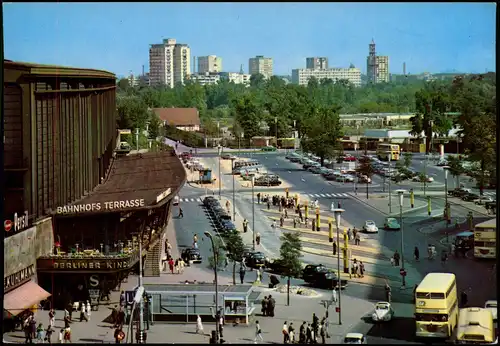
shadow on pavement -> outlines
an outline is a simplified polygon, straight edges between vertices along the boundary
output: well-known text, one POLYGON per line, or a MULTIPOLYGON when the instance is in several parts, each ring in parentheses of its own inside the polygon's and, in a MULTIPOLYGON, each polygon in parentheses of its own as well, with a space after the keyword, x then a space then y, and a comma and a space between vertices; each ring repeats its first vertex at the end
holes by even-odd
MULTIPOLYGON (((413 318, 399 317, 394 317, 390 322, 374 324, 366 334, 367 336, 386 339, 390 339, 402 341, 415 341, 415 321, 413 318)), ((367 316, 362 318, 368 323, 373 323, 370 318, 371 317, 367 316)))

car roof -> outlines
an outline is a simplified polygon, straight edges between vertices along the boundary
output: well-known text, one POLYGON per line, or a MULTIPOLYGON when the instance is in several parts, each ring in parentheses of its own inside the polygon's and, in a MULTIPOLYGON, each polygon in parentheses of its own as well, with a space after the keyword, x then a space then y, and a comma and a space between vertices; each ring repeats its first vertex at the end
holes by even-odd
POLYGON ((347 338, 362 338, 365 336, 361 333, 353 332, 349 333, 348 333, 344 336, 347 338))
POLYGON ((366 223, 376 223, 372 220, 366 220, 366 223))
POLYGON ((489 300, 485 302, 485 306, 489 304, 493 304, 497 305, 497 300, 489 300))

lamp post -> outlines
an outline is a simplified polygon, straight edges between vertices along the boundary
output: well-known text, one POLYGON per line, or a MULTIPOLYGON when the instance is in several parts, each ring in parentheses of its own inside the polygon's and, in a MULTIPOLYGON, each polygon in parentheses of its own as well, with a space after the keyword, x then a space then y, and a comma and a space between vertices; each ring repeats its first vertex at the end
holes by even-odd
POLYGON ((339 234, 341 215, 344 211, 344 209, 337 208, 333 208, 332 212, 333 212, 335 218, 337 235, 337 246, 338 244, 337 259, 338 268, 337 275, 338 299, 339 303, 338 309, 339 321, 339 325, 342 325, 341 312, 341 291, 340 270, 340 246, 339 248, 340 242, 339 243, 340 238, 339 234))
POLYGON ((222 150, 220 143, 218 146, 218 151, 219 167, 218 171, 219 181, 219 201, 221 198, 221 148, 222 150))
POLYGON ((399 196, 400 216, 400 221, 401 243, 401 254, 402 274, 401 272, 402 278, 402 285, 401 289, 405 289, 406 287, 406 281, 405 276, 406 278, 404 259, 404 238, 403 217, 403 198, 406 191, 406 190, 399 189, 395 191, 397 192, 399 196))
POLYGON ((444 166, 443 169, 444 169, 445 179, 445 205, 444 210, 446 217, 446 241, 448 245, 449 239, 448 230, 448 226, 449 222, 448 222, 450 215, 448 215, 448 172, 449 166, 444 166))
POLYGON ((216 327, 216 343, 219 343, 219 326, 218 309, 218 275, 217 270, 218 254, 216 251, 213 237, 212 236, 208 231, 204 231, 205 236, 209 238, 211 242, 214 259, 214 263, 215 289, 215 305, 216 327))
POLYGON ((389 159, 388 164, 389 162, 389 180, 388 184, 389 194, 389 214, 393 213, 392 212, 392 200, 391 187, 391 183, 392 173, 391 166, 392 150, 389 155, 389 159))
POLYGON ((276 148, 278 148, 278 129, 277 127, 278 119, 279 118, 275 117, 275 130, 276 144, 276 148))
MULTIPOLYGON (((145 331, 143 330, 144 318, 144 298, 143 300, 141 296, 140 303, 139 325, 139 343, 144 343, 144 337, 145 331)), ((142 232, 138 234, 139 246, 139 275, 138 280, 139 288, 144 286, 143 285, 143 268, 142 257, 142 232)))
POLYGON ((255 239, 256 241, 255 234, 255 214, 254 191, 254 176, 251 177, 252 189, 252 236, 253 240, 252 241, 253 251, 255 251, 255 239))
POLYGON ((232 169, 232 187, 233 191, 232 195, 233 203, 233 222, 235 222, 236 213, 235 212, 235 176, 233 171, 234 169, 234 164, 235 158, 233 157, 231 157, 232 169))

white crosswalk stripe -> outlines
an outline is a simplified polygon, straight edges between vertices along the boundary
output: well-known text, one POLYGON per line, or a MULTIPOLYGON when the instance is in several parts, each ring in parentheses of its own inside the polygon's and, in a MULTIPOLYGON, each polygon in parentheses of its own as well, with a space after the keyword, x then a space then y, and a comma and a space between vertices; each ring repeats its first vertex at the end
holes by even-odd
POLYGON ((199 198, 179 198, 179 202, 189 203, 196 202, 200 203, 203 201, 199 198))
POLYGON ((324 194, 305 194, 308 196, 314 198, 322 197, 323 198, 333 198, 346 197, 350 197, 350 195, 346 193, 326 193, 324 194))
POLYGON ((321 197, 326 197, 325 194, 320 194, 321 197))
POLYGON ((486 191, 482 193, 484 193, 484 195, 491 196, 496 196, 496 193, 494 192, 490 192, 486 191))

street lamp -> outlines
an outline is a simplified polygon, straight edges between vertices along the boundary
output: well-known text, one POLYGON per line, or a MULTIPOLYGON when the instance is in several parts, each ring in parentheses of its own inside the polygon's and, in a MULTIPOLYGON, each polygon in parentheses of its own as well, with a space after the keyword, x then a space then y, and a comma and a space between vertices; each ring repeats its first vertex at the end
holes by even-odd
POLYGON ((255 251, 255 239, 256 241, 255 234, 255 213, 254 190, 254 176, 251 177, 252 189, 252 236, 253 240, 252 241, 253 251, 255 251))
POLYGON ((279 118, 275 117, 275 130, 276 144, 276 148, 278 148, 278 129, 277 127, 278 119, 279 118))
POLYGON ((219 182, 219 201, 221 198, 221 148, 222 150, 220 143, 218 146, 219 168, 218 170, 219 182))
POLYGON ((399 196, 400 216, 400 221, 401 243, 401 257, 402 269, 401 267, 402 273, 401 271, 402 279, 402 285, 401 289, 405 289, 406 287, 406 281, 405 277, 406 275, 405 271, 404 256, 404 239, 403 218, 403 198, 406 191, 407 190, 399 189, 395 191, 397 192, 399 196))
POLYGON ((450 215, 448 215, 448 169, 451 167, 447 166, 443 166, 444 171, 445 175, 445 204, 444 213, 446 216, 446 239, 447 245, 449 240, 448 230, 448 226, 449 222, 448 222, 450 215))
POLYGON ((219 304, 218 303, 218 275, 217 270, 218 254, 216 251, 213 237, 212 236, 208 231, 204 231, 205 236, 209 238, 211 242, 214 259, 214 265, 215 287, 215 306, 216 328, 216 343, 219 343, 219 327, 218 308, 219 304))
POLYGON ((236 222, 235 217, 236 219, 235 206, 235 179, 234 168, 234 164, 235 158, 233 157, 231 157, 232 169, 232 180, 233 188, 232 186, 233 191, 232 195, 233 199, 233 222, 236 222))
POLYGON ((389 181, 388 185, 389 193, 389 214, 393 213, 392 212, 392 202, 391 185, 392 174, 391 165, 392 151, 391 151, 388 158, 389 158, 388 162, 389 166, 389 181))
POLYGON ((337 255, 337 259, 338 269, 337 276, 338 298, 339 304, 338 309, 339 321, 339 325, 342 325, 341 314, 341 290, 340 269, 340 244, 339 240, 340 240, 339 234, 341 215, 345 210, 344 209, 336 208, 332 208, 331 212, 332 211, 334 215, 336 223, 337 239, 338 250, 337 255))

